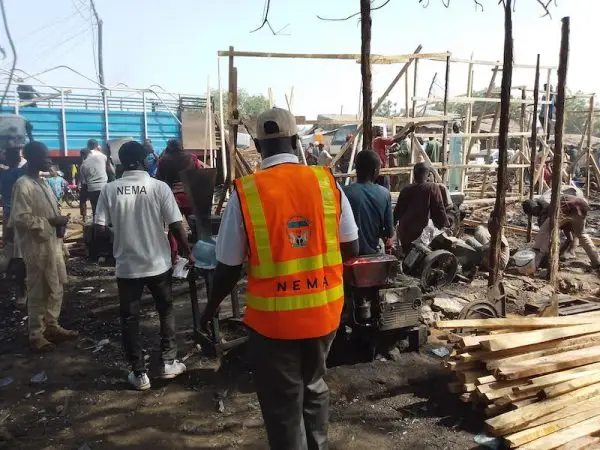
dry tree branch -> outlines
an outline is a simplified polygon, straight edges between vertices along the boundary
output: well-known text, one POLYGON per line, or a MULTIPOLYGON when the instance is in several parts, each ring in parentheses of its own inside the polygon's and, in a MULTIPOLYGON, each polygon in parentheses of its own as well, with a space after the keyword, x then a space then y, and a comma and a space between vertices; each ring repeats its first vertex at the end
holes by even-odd
POLYGON ((266 0, 265 5, 263 11, 263 16, 261 25, 257 28, 249 32, 253 33, 258 31, 265 27, 265 24, 269 29, 273 35, 290 35, 288 34, 282 34, 281 32, 286 29, 289 25, 289 23, 277 31, 275 31, 271 24, 269 20, 269 15, 271 3, 271 0, 266 0))
MULTIPOLYGON (((346 21, 361 14, 360 11, 358 12, 350 15, 346 17, 340 18, 327 18, 317 15, 317 18, 324 21, 346 21)), ((381 5, 374 7, 371 8, 371 11, 375 11, 380 9, 386 6, 392 0, 386 0, 381 5)))
MULTIPOLYGON (((545 17, 547 16, 551 18, 550 7, 552 3, 555 6, 557 6, 557 0, 535 0, 540 5, 544 12, 544 15, 540 17, 545 17)), ((483 5, 480 0, 473 0, 476 11, 479 7, 483 13, 483 5)), ((429 7, 430 3, 430 0, 418 0, 419 4, 420 4, 425 8, 429 7)), ((444 7, 448 8, 451 4, 451 0, 440 0, 444 7)), ((498 5, 503 4, 501 5, 505 6, 505 0, 499 0, 498 5)), ((513 0, 513 11, 515 10, 517 1, 513 0)))

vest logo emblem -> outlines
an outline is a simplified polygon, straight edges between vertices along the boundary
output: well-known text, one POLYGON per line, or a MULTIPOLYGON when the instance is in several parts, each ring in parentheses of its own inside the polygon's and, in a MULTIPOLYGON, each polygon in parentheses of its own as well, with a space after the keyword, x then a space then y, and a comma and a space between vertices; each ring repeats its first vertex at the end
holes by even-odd
POLYGON ((307 246, 309 241, 310 231, 310 222, 306 218, 298 216, 294 216, 288 220, 287 225, 289 240, 293 248, 303 248, 307 246))

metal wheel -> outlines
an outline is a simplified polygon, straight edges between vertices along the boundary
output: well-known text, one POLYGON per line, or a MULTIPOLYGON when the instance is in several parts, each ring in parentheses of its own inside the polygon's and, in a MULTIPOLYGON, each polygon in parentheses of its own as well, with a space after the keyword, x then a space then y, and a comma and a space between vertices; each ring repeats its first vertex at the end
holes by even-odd
POLYGON ((426 255, 422 263, 421 276, 421 284, 423 288, 440 288, 452 282, 454 279, 458 271, 458 260, 453 254, 445 250, 436 250, 426 255))
MULTIPOLYGON (((498 318, 502 316, 497 309, 495 304, 488 301, 482 300, 480 301, 472 302, 464 307, 461 311, 458 317, 459 320, 464 319, 479 319, 498 318)), ((472 329, 461 329, 456 330, 459 334, 471 332, 474 330, 472 329)))
POLYGON ((78 195, 72 192, 67 192, 64 197, 64 200, 69 207, 72 208, 79 208, 79 200, 78 195))

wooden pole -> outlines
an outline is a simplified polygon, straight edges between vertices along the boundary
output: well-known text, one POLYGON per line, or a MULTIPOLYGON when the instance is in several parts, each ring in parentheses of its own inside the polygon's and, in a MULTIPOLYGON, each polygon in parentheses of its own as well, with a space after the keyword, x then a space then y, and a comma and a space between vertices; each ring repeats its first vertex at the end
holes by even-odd
POLYGON ((371 60, 371 29, 372 25, 371 14, 371 4, 370 0, 360 0, 361 10, 361 65, 362 85, 363 107, 363 135, 362 150, 368 150, 372 144, 372 85, 371 60))
POLYGON ((408 118, 410 114, 409 102, 410 98, 409 85, 409 81, 408 74, 406 74, 405 79, 405 108, 404 115, 407 119, 408 118))
MULTIPOLYGON (((415 60, 414 64, 414 68, 413 89, 413 97, 417 97, 417 92, 418 70, 418 64, 419 60, 415 60)), ((416 117, 416 111, 417 101, 413 99, 412 106, 412 117, 416 117)))
MULTIPOLYGON (((228 160, 229 174, 229 186, 233 186, 233 181, 235 180, 236 174, 235 154, 236 144, 237 127, 234 122, 237 118, 237 92, 236 77, 233 54, 231 53, 229 57, 229 76, 228 109, 229 115, 228 119, 229 137, 229 156, 228 160)), ((230 52, 234 52, 234 47, 230 46, 230 52)))
MULTIPOLYGON (((490 97, 494 88, 497 75, 499 71, 499 66, 494 66, 493 73, 485 95, 485 97, 490 97)), ((474 132, 477 133, 480 131, 482 121, 485 115, 487 108, 487 103, 484 104, 482 111, 477 117, 474 128, 474 132)), ((470 158, 471 150, 474 144, 474 140, 471 140, 467 154, 467 162, 470 158)))
MULTIPOLYGON (((449 78, 450 74, 450 55, 448 55, 446 60, 445 79, 444 99, 443 108, 443 113, 445 118, 443 123, 442 144, 442 164, 443 166, 447 165, 448 157, 447 153, 448 141, 447 135, 448 131, 448 122, 447 118, 448 102, 449 78)), ((448 177, 448 171, 444 169, 443 174, 444 183, 447 183, 448 177)))
MULTIPOLYGON (((520 127, 521 132, 526 132, 526 118, 525 120, 526 112, 526 104, 522 102, 521 106, 521 110, 520 127)), ((520 141, 520 162, 523 163, 524 162, 525 150, 527 145, 526 138, 523 134, 520 141)), ((519 172, 519 195, 522 199, 523 196, 524 182, 524 168, 521 168, 519 172)), ((525 88, 521 88, 521 99, 526 101, 526 92, 525 88)))
MULTIPOLYGON (((543 130, 544 131, 543 142, 545 147, 548 147, 549 135, 550 127, 549 118, 550 120, 549 111, 551 105, 545 103, 544 108, 545 108, 543 130)), ((547 80, 545 92, 545 102, 550 101, 551 89, 550 83, 551 81, 552 70, 548 68, 547 75, 547 80)), ((540 182, 539 189, 539 194, 543 194, 543 182, 540 182)), ((542 168, 545 163, 545 160, 542 160, 540 165, 542 168)), ((543 168, 541 173, 543 174, 543 168)), ((543 180, 543 177, 540 179, 543 180)))
MULTIPOLYGON (((373 110, 377 110, 383 103, 389 94, 396 85, 403 75, 407 77, 407 72, 409 68, 414 60, 411 60, 405 64, 388 87, 382 96, 378 99, 377 103, 373 106, 373 110)), ((351 145, 344 144, 340 150, 330 163, 330 167, 334 167, 337 163, 343 156, 345 152, 351 149, 351 145)), ((415 50, 415 55, 423 48, 420 44, 415 50)), ((357 128, 356 135, 362 128, 362 124, 357 128)), ((362 108, 362 104, 363 103, 359 102, 359 109, 362 108)), ((362 98, 362 87, 361 85, 360 97, 362 98)))
MULTIPOLYGON (((540 53, 537 57, 533 96, 534 98, 533 112, 531 136, 531 145, 529 183, 530 183, 529 190, 529 199, 533 199, 534 195, 535 159, 536 161, 537 145, 537 127, 538 113, 539 91, 540 67, 540 53)), ((531 242, 532 238, 532 218, 531 215, 528 219, 527 234, 527 242, 531 242)))
MULTIPOLYGON (((497 104, 492 123, 491 127, 490 132, 494 133, 500 116, 500 110, 501 104, 497 104)), ((485 194, 487 186, 487 182, 489 170, 485 170, 482 184, 481 189, 480 198, 483 198, 485 194)), ((486 163, 489 161, 491 154, 492 147, 495 142, 495 138, 488 138, 487 143, 486 163)))
POLYGON ((589 199, 590 194, 591 178, 590 174, 591 168, 590 159, 593 158, 592 151, 592 137, 593 129, 594 113, 595 95, 591 95, 589 101, 589 113, 588 117, 587 140, 586 150, 587 156, 586 160, 587 168, 586 175, 587 179, 586 184, 586 190, 587 198, 589 199))
MULTIPOLYGON (((462 153, 462 164, 468 164, 468 155, 470 152, 470 145, 472 141, 470 136, 472 129, 472 119, 473 103, 469 103, 467 106, 467 114, 465 127, 464 127, 466 135, 464 139, 462 153)), ((473 63, 470 63, 468 67, 467 93, 467 97, 472 97, 474 71, 473 70, 473 63)), ((465 188, 466 170, 461 170, 460 185, 459 191, 463 191, 465 188)), ((471 61, 473 58, 473 53, 471 56, 471 61)))
POLYGON ((569 48, 570 18, 565 16, 562 20, 561 41, 558 74, 558 80, 556 104, 556 116, 555 137, 554 154, 552 176, 552 192, 550 212, 550 239, 549 268, 548 272, 549 280, 555 287, 558 281, 559 257, 559 223, 563 154, 563 138, 565 110, 565 89, 567 77, 569 57, 569 48))
MULTIPOLYGON (((436 72, 433 77, 428 91, 428 98, 431 97, 434 85, 437 78, 438 73, 436 72)), ((421 114, 421 116, 425 116, 429 103, 429 101, 426 101, 425 106, 424 104, 423 110, 421 114)))
POLYGON ((506 0, 504 11, 505 27, 503 67, 501 89, 501 107, 499 129, 499 162, 495 204, 490 223, 491 241, 488 286, 495 286, 499 280, 501 249, 501 239, 505 223, 506 209, 505 199, 507 190, 507 161, 508 137, 510 114, 510 96, 512 80, 513 48, 512 17, 512 0, 506 0))

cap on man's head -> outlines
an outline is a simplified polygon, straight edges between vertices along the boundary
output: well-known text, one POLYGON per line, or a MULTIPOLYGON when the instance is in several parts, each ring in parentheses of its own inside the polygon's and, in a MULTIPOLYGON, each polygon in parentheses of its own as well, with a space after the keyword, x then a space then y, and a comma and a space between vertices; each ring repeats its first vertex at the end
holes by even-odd
POLYGON ((258 116, 256 131, 258 140, 265 140, 290 137, 297 135, 298 133, 295 117, 288 111, 284 109, 274 107, 264 112, 258 116))
POLYGON ((130 141, 125 143, 120 147, 119 152, 119 159, 122 165, 126 168, 134 166, 145 161, 146 155, 146 150, 143 145, 136 141, 130 141))

